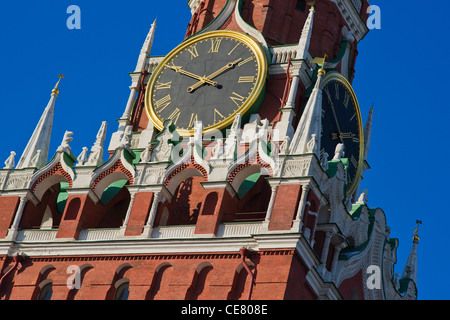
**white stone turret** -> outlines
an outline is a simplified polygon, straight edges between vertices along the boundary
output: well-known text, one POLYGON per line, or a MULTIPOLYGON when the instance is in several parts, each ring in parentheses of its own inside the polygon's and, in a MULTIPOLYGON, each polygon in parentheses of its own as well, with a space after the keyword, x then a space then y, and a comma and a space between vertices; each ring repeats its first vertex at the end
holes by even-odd
POLYGON ((305 22, 297 48, 297 53, 295 58, 298 59, 303 59, 307 58, 308 54, 309 46, 312 33, 314 17, 315 10, 314 6, 311 6, 308 16, 305 22))
MULTIPOLYGON (((293 119, 295 116, 294 106, 295 108, 295 101, 300 81, 300 68, 294 68, 292 76, 292 80, 287 100, 285 106, 281 109, 282 115, 280 122, 276 126, 276 130, 274 136, 274 141, 284 141, 285 137, 293 138, 294 130, 292 123, 293 119)), ((304 25, 298 45, 295 59, 301 59, 305 60, 308 56, 309 45, 312 33, 314 16, 315 11, 314 6, 311 6, 308 16, 304 25)))
POLYGON ((313 90, 306 105, 303 113, 289 148, 289 153, 294 154, 315 153, 320 160, 320 151, 321 123, 322 99, 322 91, 321 86, 322 78, 325 73, 323 69, 318 72, 318 77, 313 90))
POLYGON ((18 169, 33 167, 41 168, 47 162, 49 151, 50 141, 54 115, 55 101, 59 93, 59 89, 58 89, 61 79, 65 77, 63 75, 59 75, 59 79, 52 91, 50 100, 41 117, 16 167, 18 169))
POLYGON ((155 32, 156 24, 156 19, 155 19, 151 26, 150 30, 144 43, 141 50, 135 70, 135 72, 141 72, 145 67, 145 65, 146 61, 150 54, 152 47, 155 32))
POLYGON ((130 93, 125 110, 122 116, 118 121, 119 124, 118 129, 114 134, 113 132, 108 150, 114 150, 119 147, 125 131, 126 127, 130 125, 133 108, 136 98, 137 94, 141 88, 139 88, 143 76, 143 72, 146 67, 146 61, 151 52, 156 26, 156 18, 152 25, 141 50, 135 70, 131 75, 132 79, 132 83, 130 87, 131 92, 130 93))
POLYGON ((151 52, 154 36, 156 25, 156 18, 152 25, 141 50, 136 67, 134 72, 141 74, 137 79, 137 77, 132 79, 131 91, 129 99, 123 115, 122 114, 122 119, 129 120, 132 113, 132 109, 135 101, 136 95, 139 89, 139 85, 142 75, 142 70, 143 72, 146 66, 145 64, 147 59, 151 52))
POLYGON ((103 164, 103 143, 106 137, 107 122, 103 121, 101 126, 98 132, 96 137, 96 141, 91 149, 89 156, 89 157, 86 164, 88 165, 99 166, 103 164))

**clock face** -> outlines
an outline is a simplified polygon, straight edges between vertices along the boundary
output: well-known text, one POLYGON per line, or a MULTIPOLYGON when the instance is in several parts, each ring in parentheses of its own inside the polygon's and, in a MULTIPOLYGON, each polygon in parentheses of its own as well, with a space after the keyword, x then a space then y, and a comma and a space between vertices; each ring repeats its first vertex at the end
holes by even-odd
POLYGON ((169 54, 160 64, 152 75, 146 94, 146 102, 148 113, 155 126, 160 130, 165 120, 171 119, 177 130, 182 135, 192 135, 195 123, 201 121, 205 129, 222 129, 231 124, 237 112, 243 114, 253 106, 263 91, 267 70, 267 65, 261 46, 250 38, 237 32, 225 31, 213 31, 187 40, 169 54))
POLYGON ((326 152, 332 158, 335 152, 336 147, 339 143, 343 143, 345 153, 343 157, 348 159, 347 168, 347 175, 348 179, 347 190, 347 194, 353 193, 355 189, 361 173, 363 160, 363 135, 362 124, 358 101, 350 85, 345 78, 338 74, 330 74, 324 79, 322 103, 322 124, 321 153, 326 152))

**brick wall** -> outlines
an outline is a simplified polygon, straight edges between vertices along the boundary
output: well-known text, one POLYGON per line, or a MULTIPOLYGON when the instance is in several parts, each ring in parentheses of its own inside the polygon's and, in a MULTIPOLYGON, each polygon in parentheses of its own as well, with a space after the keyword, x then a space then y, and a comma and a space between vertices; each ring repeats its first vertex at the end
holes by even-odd
MULTIPOLYGON (((7 281, 0 292, 0 299, 21 300, 29 300, 38 296, 40 290, 38 286, 42 281, 51 280, 53 287, 52 300, 64 300, 69 297, 78 300, 96 300, 113 299, 115 292, 115 282, 124 279, 129 282, 130 300, 143 300, 148 298, 168 300, 184 300, 191 287, 191 296, 200 299, 228 299, 238 275, 237 271, 246 272, 242 267, 240 253, 227 253, 191 254, 156 255, 127 256, 45 257, 28 257, 20 268, 20 272, 15 271, 13 277, 7 281), (67 270, 71 265, 84 266, 89 265, 82 277, 81 289, 71 294, 66 281, 73 274, 67 270), (196 281, 201 282, 196 287, 196 281), (115 272, 122 269, 120 273, 115 272)), ((262 250, 245 259, 256 274, 252 295, 252 300, 294 298, 300 296, 311 296, 302 284, 307 272, 299 257, 294 257, 294 250, 262 250), (293 276, 297 279, 295 285, 287 287, 288 282, 293 276)), ((235 297, 246 299, 249 292, 251 277, 246 274, 243 286, 235 297)))
POLYGON ((0 238, 5 238, 8 232, 8 230, 14 220, 14 216, 19 204, 19 196, 14 196, 8 197, 0 197, 0 238))

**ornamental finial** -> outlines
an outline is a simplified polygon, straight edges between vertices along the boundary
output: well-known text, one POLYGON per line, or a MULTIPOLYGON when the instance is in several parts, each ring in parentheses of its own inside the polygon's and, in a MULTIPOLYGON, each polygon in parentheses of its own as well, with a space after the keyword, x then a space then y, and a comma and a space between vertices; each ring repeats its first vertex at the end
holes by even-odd
POLYGON ((329 54, 325 53, 323 58, 319 58, 317 57, 312 60, 311 59, 311 63, 315 63, 321 67, 318 72, 319 75, 324 75, 326 72, 324 68, 326 57, 327 59, 328 55, 329 54))
POLYGON ((421 220, 416 220, 416 223, 417 225, 412 234, 413 236, 413 240, 415 241, 419 241, 420 239, 418 234, 419 226, 420 224, 421 226, 422 222, 421 220))
POLYGON ((57 96, 59 93, 59 88, 58 90, 59 84, 62 78, 65 78, 63 74, 60 74, 58 75, 59 79, 54 88, 52 91, 52 94, 55 94, 57 96))

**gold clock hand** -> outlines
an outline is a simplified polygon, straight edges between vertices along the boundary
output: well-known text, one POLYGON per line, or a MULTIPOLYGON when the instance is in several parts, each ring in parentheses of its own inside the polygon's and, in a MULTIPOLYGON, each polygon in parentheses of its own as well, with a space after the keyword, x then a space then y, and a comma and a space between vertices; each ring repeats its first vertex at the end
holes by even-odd
POLYGON ((196 89, 201 86, 206 82, 207 83, 213 79, 229 69, 233 68, 234 66, 242 60, 242 58, 240 58, 230 63, 229 63, 215 72, 201 80, 192 86, 190 86, 187 90, 188 92, 192 92, 196 89))
POLYGON ((335 140, 340 139, 338 138, 347 139, 352 139, 357 135, 351 132, 345 132, 340 134, 338 133, 332 133, 332 139, 335 140))
POLYGON ((178 73, 188 76, 197 80, 203 81, 203 83, 207 83, 214 86, 216 86, 219 84, 216 82, 208 79, 207 80, 205 76, 202 77, 192 73, 185 70, 183 70, 181 66, 174 66, 169 65, 165 66, 173 70, 178 73))
POLYGON ((337 127, 339 133, 339 137, 342 143, 344 143, 342 133, 340 129, 336 113, 334 108, 334 104, 330 101, 331 105, 331 108, 333 112, 334 117, 337 127))

